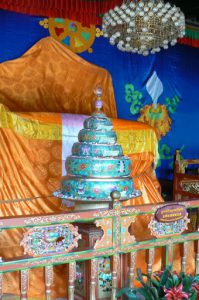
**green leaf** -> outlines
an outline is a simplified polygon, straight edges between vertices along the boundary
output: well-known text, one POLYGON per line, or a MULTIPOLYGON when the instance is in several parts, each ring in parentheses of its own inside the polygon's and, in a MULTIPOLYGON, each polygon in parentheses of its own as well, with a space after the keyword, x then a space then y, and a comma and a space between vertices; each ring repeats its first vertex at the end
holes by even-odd
POLYGON ((120 289, 117 294, 116 296, 118 297, 122 297, 121 296, 126 294, 126 292, 130 289, 126 287, 121 289, 120 289))
POLYGON ((154 297, 154 300, 158 299, 159 297, 157 290, 155 287, 151 287, 151 291, 154 297))
POLYGON ((137 288, 139 289, 131 288, 123 288, 121 289, 120 289, 116 296, 117 297, 119 298, 120 297, 124 295, 125 295, 129 298, 128 299, 136 300, 137 299, 142 300, 146 300, 145 296, 142 293, 142 289, 144 288, 137 288))
POLYGON ((195 275, 197 276, 194 276, 194 280, 193 281, 197 283, 199 283, 199 275, 195 275))
POLYGON ((146 297, 147 300, 158 300, 154 297, 153 292, 151 289, 151 285, 150 287, 147 283, 146 284, 143 278, 143 274, 142 274, 140 269, 137 269, 137 279, 143 286, 142 294, 146 297))
POLYGON ((148 288, 144 289, 146 288, 141 288, 140 292, 139 292, 143 297, 144 295, 144 299, 147 300, 154 300, 153 296, 151 295, 150 290, 146 289, 148 288))
POLYGON ((161 277, 158 290, 158 295, 162 295, 163 293, 163 287, 167 285, 170 285, 168 284, 170 283, 166 284, 168 279, 170 275, 170 271, 172 267, 173 266, 167 266, 161 277))
POLYGON ((160 283, 156 280, 152 279, 150 279, 151 282, 154 287, 159 288, 160 283))
POLYGON ((178 286, 180 284, 179 277, 175 274, 173 274, 172 277, 173 284, 174 286, 178 286))
POLYGON ((198 293, 195 289, 192 295, 191 295, 189 299, 192 300, 197 300, 197 297, 198 293))
POLYGON ((192 287, 193 279, 190 275, 185 276, 182 280, 183 286, 183 291, 187 292, 188 293, 189 293, 192 287))
POLYGON ((137 279, 143 286, 144 287, 148 286, 147 285, 144 281, 142 273, 140 269, 138 267, 137 272, 137 279))
POLYGON ((161 277, 160 282, 160 286, 164 286, 166 283, 166 282, 168 279, 170 275, 171 266, 167 266, 161 277))

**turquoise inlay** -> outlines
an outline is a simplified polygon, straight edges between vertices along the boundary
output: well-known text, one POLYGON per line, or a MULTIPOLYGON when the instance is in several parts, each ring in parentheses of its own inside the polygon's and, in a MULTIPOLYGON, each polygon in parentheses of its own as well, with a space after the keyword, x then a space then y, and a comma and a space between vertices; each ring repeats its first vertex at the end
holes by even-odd
POLYGON ((111 235, 112 234, 112 230, 108 229, 107 231, 107 235, 111 235))
POLYGON ((124 227, 121 228, 121 233, 125 233, 126 232, 126 228, 124 227))
POLYGON ((84 39, 84 40, 88 41, 90 38, 90 33, 88 32, 82 32, 81 35, 84 39))
POLYGON ((64 23, 65 21, 65 19, 61 18, 56 18, 53 20, 57 23, 64 23))
POLYGON ((70 37, 68 35, 66 38, 61 41, 68 46, 70 46, 70 37))

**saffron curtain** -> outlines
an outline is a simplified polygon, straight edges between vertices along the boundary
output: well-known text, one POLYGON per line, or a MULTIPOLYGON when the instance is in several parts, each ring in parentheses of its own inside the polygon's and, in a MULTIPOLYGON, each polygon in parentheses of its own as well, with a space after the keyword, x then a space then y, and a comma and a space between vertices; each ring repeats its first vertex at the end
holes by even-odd
POLYGON ((108 71, 104 69, 89 63, 65 47, 57 41, 50 37, 47 37, 39 41, 22 56, 15 60, 5 62, 0 65, 0 99, 1 103, 6 105, 11 111, 46 112, 56 112, 75 113, 90 114, 94 109, 94 104, 96 97, 94 89, 99 86, 103 89, 104 111, 110 117, 117 117, 116 107, 112 83, 112 79, 108 71))

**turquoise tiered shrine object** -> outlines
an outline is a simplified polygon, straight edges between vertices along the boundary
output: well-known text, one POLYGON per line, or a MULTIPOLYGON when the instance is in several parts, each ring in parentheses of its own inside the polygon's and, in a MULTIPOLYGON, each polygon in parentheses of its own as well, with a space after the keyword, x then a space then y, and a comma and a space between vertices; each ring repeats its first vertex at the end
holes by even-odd
POLYGON ((101 98, 102 92, 99 87, 96 91, 97 96, 96 107, 96 111, 88 118, 84 122, 84 127, 79 133, 78 138, 78 142, 74 143, 72 150, 72 155, 67 158, 66 165, 67 176, 62 178, 61 187, 61 191, 57 191, 55 195, 68 200, 75 202, 75 209, 83 209, 108 208, 109 204, 112 200, 110 194, 111 192, 116 191, 120 192, 121 196, 120 200, 123 201, 140 195, 139 191, 134 190, 132 178, 130 175, 132 168, 131 162, 129 158, 123 155, 123 153, 121 145, 117 144, 117 139, 115 131, 113 129, 112 121, 101 111, 103 104, 101 98))

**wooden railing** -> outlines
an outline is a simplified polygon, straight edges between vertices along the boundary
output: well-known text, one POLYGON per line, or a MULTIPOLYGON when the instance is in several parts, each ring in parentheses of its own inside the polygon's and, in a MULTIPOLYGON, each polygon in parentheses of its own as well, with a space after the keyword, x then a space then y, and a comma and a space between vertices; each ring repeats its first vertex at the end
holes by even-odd
MULTIPOLYGON (((38 215, 4 218, 0 218, 0 230, 11 230, 15 228, 25 228, 26 232, 21 243, 26 253, 23 257, 14 257, 10 259, 1 258, 0 267, 0 299, 2 299, 3 293, 3 279, 4 273, 20 270, 21 299, 27 299, 28 293, 28 285, 29 271, 34 268, 43 267, 45 268, 46 299, 51 299, 51 287, 53 279, 53 265, 68 264, 68 300, 75 299, 75 290, 76 264, 80 261, 89 261, 90 265, 89 286, 89 291, 86 299, 94 300, 99 298, 97 294, 98 259, 105 257, 111 257, 112 284, 111 299, 116 299, 116 295, 118 287, 118 281, 120 286, 125 283, 121 275, 121 258, 124 254, 128 254, 130 260, 128 271, 128 283, 131 288, 134 284, 134 272, 136 268, 136 255, 139 250, 148 249, 148 263, 147 268, 149 275, 152 271, 152 267, 154 260, 154 249, 157 247, 165 247, 166 251, 165 260, 165 265, 173 263, 173 249, 174 245, 180 243, 183 245, 182 265, 182 270, 186 271, 188 245, 190 241, 194 241, 196 245, 195 260, 195 272, 199 274, 199 241, 198 222, 194 231, 189 231, 185 230, 184 233, 180 233, 170 236, 166 231, 166 235, 154 237, 154 227, 150 224, 145 227, 152 235, 151 239, 136 241, 136 235, 133 231, 133 226, 129 234, 129 229, 139 216, 150 215, 153 217, 157 210, 166 205, 168 203, 153 205, 149 205, 122 207, 117 199, 113 199, 113 206, 109 209, 94 210, 77 212, 42 215, 38 215), (101 235, 94 235, 93 245, 87 245, 85 249, 76 247, 80 238, 81 227, 83 223, 95 224, 99 230, 101 235)), ((199 208, 199 199, 187 202, 180 202, 188 209, 199 208)))

